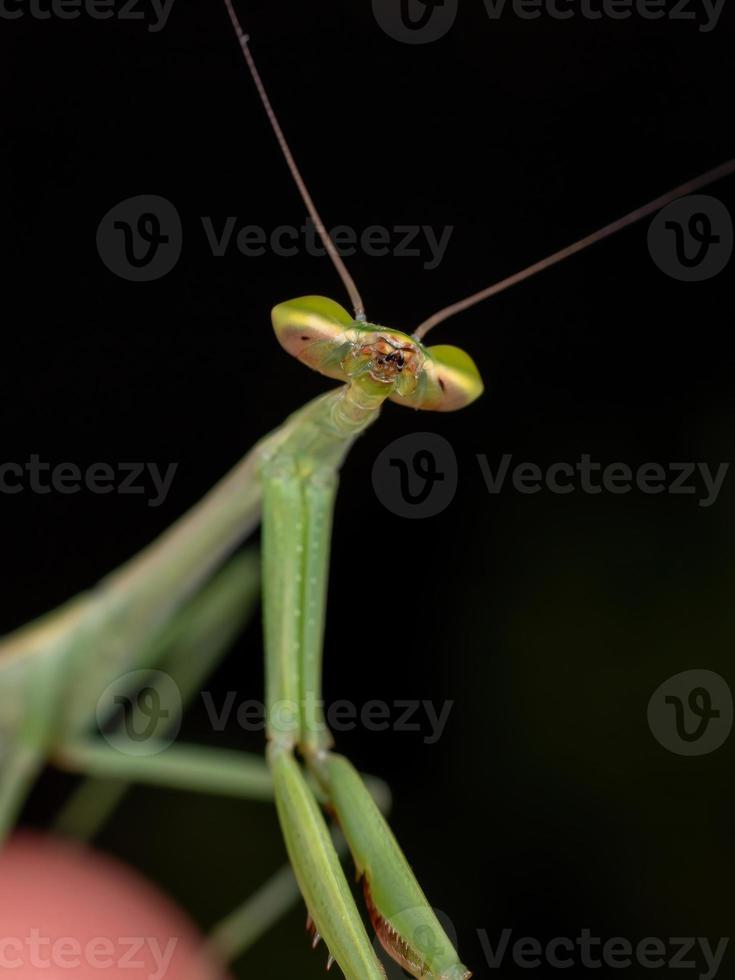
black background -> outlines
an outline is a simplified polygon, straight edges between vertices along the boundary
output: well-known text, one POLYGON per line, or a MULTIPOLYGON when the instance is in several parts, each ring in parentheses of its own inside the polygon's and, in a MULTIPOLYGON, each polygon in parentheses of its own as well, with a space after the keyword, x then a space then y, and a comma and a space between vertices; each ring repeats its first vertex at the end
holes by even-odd
MULTIPOLYGON (((542 940, 590 929, 603 937, 727 936, 731 925, 733 835, 732 740, 712 755, 686 760, 656 743, 646 724, 647 699, 668 675, 702 666, 729 676, 733 636, 733 496, 730 476, 715 506, 702 509, 694 496, 487 493, 475 454, 548 464, 589 454, 599 462, 728 461, 732 456, 731 266, 709 282, 688 285, 664 275, 649 258, 644 223, 437 329, 437 342, 455 342, 472 353, 487 383, 484 399, 458 415, 422 416, 391 405, 348 457, 337 508, 326 650, 327 698, 455 701, 446 733, 430 747, 419 733, 357 731, 340 737, 340 749, 395 788, 394 826, 432 902, 451 916, 466 963, 487 976, 478 929, 495 945, 503 927, 542 940), (460 477, 455 501, 436 518, 413 522, 393 515, 378 501, 369 476, 377 454, 395 437, 423 429, 444 435, 457 453, 460 477)), ((3 21, 5 310, 2 361, 3 461, 150 461, 179 464, 171 493, 156 509, 143 496, 21 493, 0 498, 5 580, 0 629, 9 630, 83 589, 155 537, 199 498, 263 434, 329 383, 286 357, 274 340, 268 314, 273 303, 308 292, 345 298, 326 258, 211 254, 200 217, 262 226, 301 225, 304 215, 246 73, 223 7, 176 0, 164 30, 149 32, 143 20, 3 21), (105 268, 94 245, 97 224, 114 204, 136 194, 161 194, 176 206, 184 227, 183 255, 172 273, 153 283, 128 283, 105 268)), ((454 28, 436 43, 407 46, 385 35, 367 4, 252 2, 239 5, 263 74, 326 224, 454 226, 449 248, 437 270, 424 270, 421 258, 356 256, 349 261, 373 320, 409 330, 436 308, 518 269, 732 155, 732 12, 707 34, 692 21, 621 21, 488 19, 481 2, 462 1, 454 28)), ((157 879, 206 927, 254 888, 284 857, 270 808, 142 789, 130 797, 99 842, 157 879)), ((238 975, 321 977, 323 957, 309 955, 299 908, 238 963, 238 975)), ((254 623, 211 684, 214 691, 261 696, 260 634, 254 623)), ((200 706, 187 721, 187 737, 259 751, 263 741, 236 729, 212 734, 200 706)), ((51 775, 34 795, 23 819, 45 826, 71 783, 51 775)), ((710 190, 733 210, 735 183, 729 178, 710 190)), ((506 961, 503 976, 526 972, 506 961)))

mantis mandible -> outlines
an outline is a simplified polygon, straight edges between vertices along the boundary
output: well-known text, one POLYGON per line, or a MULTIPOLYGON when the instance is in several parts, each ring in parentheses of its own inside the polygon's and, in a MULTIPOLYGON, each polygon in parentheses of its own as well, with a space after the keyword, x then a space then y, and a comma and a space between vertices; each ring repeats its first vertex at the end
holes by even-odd
POLYGON ((0 831, 8 831, 28 790, 47 761, 71 771, 260 798, 274 797, 290 858, 315 930, 347 978, 379 978, 385 975, 354 902, 322 813, 322 806, 336 816, 364 884, 368 912, 382 945, 411 975, 432 980, 462 980, 470 975, 435 917, 384 818, 358 773, 345 758, 334 753, 321 710, 321 660, 332 511, 339 469, 352 443, 377 417, 385 400, 418 409, 450 412, 468 405, 483 392, 480 375, 469 356, 454 346, 426 346, 422 340, 435 325, 574 254, 682 196, 735 171, 733 160, 678 188, 561 251, 438 312, 410 333, 368 322, 359 293, 327 233, 286 143, 230 1, 225 1, 246 60, 293 177, 324 244, 351 298, 352 314, 330 299, 310 296, 277 304, 272 321, 280 345, 305 365, 342 383, 292 415, 279 429, 264 438, 200 504, 140 555, 61 609, 10 636, 2 643, 0 831), (101 689, 132 668, 160 665, 178 675, 180 686, 192 688, 209 663, 191 639, 198 629, 214 651, 224 645, 251 605, 258 586, 258 566, 250 554, 235 559, 206 586, 212 574, 256 526, 263 514, 263 572, 269 771, 257 760, 176 743, 159 754, 132 759, 87 736, 101 689), (175 660, 158 659, 171 642, 177 650, 175 660))

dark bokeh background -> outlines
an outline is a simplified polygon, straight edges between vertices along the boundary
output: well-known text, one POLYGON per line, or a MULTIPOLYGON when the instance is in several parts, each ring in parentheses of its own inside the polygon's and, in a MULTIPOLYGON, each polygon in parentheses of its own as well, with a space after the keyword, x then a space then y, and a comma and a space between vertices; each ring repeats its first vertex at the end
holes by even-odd
MULTIPOLYGON (((444 326, 436 339, 467 347, 487 380, 486 397, 461 415, 421 417, 392 405, 354 449, 345 468, 337 510, 327 640, 328 698, 455 701, 445 735, 429 747, 421 734, 356 732, 340 737, 340 748, 395 789, 394 825, 431 899, 456 925, 465 961, 488 975, 478 934, 575 938, 585 926, 602 937, 728 936, 732 921, 733 740, 700 759, 675 756, 655 741, 646 723, 647 700, 662 680, 687 668, 710 668, 731 679, 733 639, 733 476, 714 507, 698 507, 698 496, 487 493, 474 456, 547 464, 588 454, 600 462, 730 461, 735 410, 732 381, 732 266, 702 285, 665 276, 649 258, 643 224, 444 326), (409 522, 390 513, 376 497, 369 475, 375 458, 392 438, 418 430, 440 432, 457 452, 460 479, 453 504, 436 518, 409 522)), ((264 433, 327 385, 278 349, 268 322, 273 302, 311 291, 344 299, 329 262, 310 256, 212 257, 200 216, 272 228, 303 221, 303 206, 289 182, 221 7, 176 1, 166 28, 154 34, 138 21, 4 21, 2 165, 4 197, 3 461, 150 461, 179 464, 171 493, 158 509, 136 496, 17 494, 0 498, 5 577, 0 627, 5 632, 86 587, 152 539, 190 506, 264 433), (163 195, 179 210, 185 231, 182 258, 169 276, 152 283, 126 283, 102 265, 94 242, 98 222, 117 201, 142 193, 163 195)), ((449 249, 438 270, 426 271, 420 258, 355 256, 350 262, 373 319, 408 329, 439 307, 548 253, 735 153, 731 124, 732 10, 707 34, 690 21, 488 20, 481 2, 462 2, 455 27, 437 43, 409 46, 386 36, 366 3, 277 4, 254 0, 240 5, 275 103, 327 223, 454 226, 449 249)), ((284 859, 271 808, 148 790, 133 793, 100 842, 153 876, 206 926, 227 911, 284 859)), ((240 977, 322 976, 322 957, 309 957, 299 908, 237 965, 240 977)), ((214 691, 261 696, 260 634, 254 623, 211 684, 214 691)), ((262 741, 233 727, 214 735, 200 705, 185 724, 187 737, 258 751, 262 741)), ((51 776, 32 799, 24 819, 43 826, 71 783, 51 776)), ((730 178, 710 190, 733 210, 735 185, 730 178)), ((506 962, 502 976, 523 973, 506 962)))

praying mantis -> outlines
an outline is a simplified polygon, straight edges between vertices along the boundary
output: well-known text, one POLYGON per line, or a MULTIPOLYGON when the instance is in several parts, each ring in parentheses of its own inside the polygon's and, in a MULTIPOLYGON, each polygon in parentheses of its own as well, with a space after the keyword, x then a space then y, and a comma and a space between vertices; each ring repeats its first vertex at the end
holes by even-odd
MULTIPOLYGON (((368 910, 381 942, 413 976, 455 980, 470 975, 432 913, 402 853, 350 762, 333 753, 321 713, 321 658, 331 514, 339 468, 353 440, 376 419, 385 399, 418 409, 448 411, 464 407, 483 392, 479 373, 467 354, 447 346, 425 347, 422 337, 444 319, 515 284, 689 192, 733 171, 729 162, 528 269, 445 309, 410 333, 369 323, 351 279, 326 235, 276 121, 232 7, 228 4, 243 50, 293 174, 328 251, 352 297, 353 315, 331 300, 310 296, 277 304, 272 315, 280 346, 307 366, 343 384, 296 413, 248 454, 243 462, 195 510, 138 557, 56 613, 6 639, 1 650, 3 675, 0 715, 4 735, 0 822, 7 831, 25 794, 46 760, 72 771, 93 774, 114 772, 125 778, 259 797, 274 795, 291 861, 315 928, 346 977, 380 978, 383 974, 336 857, 319 804, 336 815, 365 884, 368 910), (255 760, 203 752, 176 743, 157 756, 131 760, 86 737, 101 688, 126 670, 159 663, 155 636, 167 623, 178 634, 186 634, 186 603, 261 519, 263 523, 263 577, 270 775, 255 760)), ((222 618, 252 601, 259 577, 253 559, 236 559, 199 597, 208 616, 227 598, 222 618)))

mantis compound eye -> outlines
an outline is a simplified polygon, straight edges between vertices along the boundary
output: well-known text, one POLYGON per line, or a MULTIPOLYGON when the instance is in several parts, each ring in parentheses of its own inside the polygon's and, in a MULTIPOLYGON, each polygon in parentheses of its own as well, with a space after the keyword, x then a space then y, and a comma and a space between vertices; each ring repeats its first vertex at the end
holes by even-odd
POLYGON ((483 383, 478 370, 471 358, 459 348, 448 345, 438 345, 422 349, 423 360, 416 384, 412 390, 404 392, 398 387, 391 400, 413 408, 445 412, 452 411, 465 407, 478 398, 483 392, 483 383))

